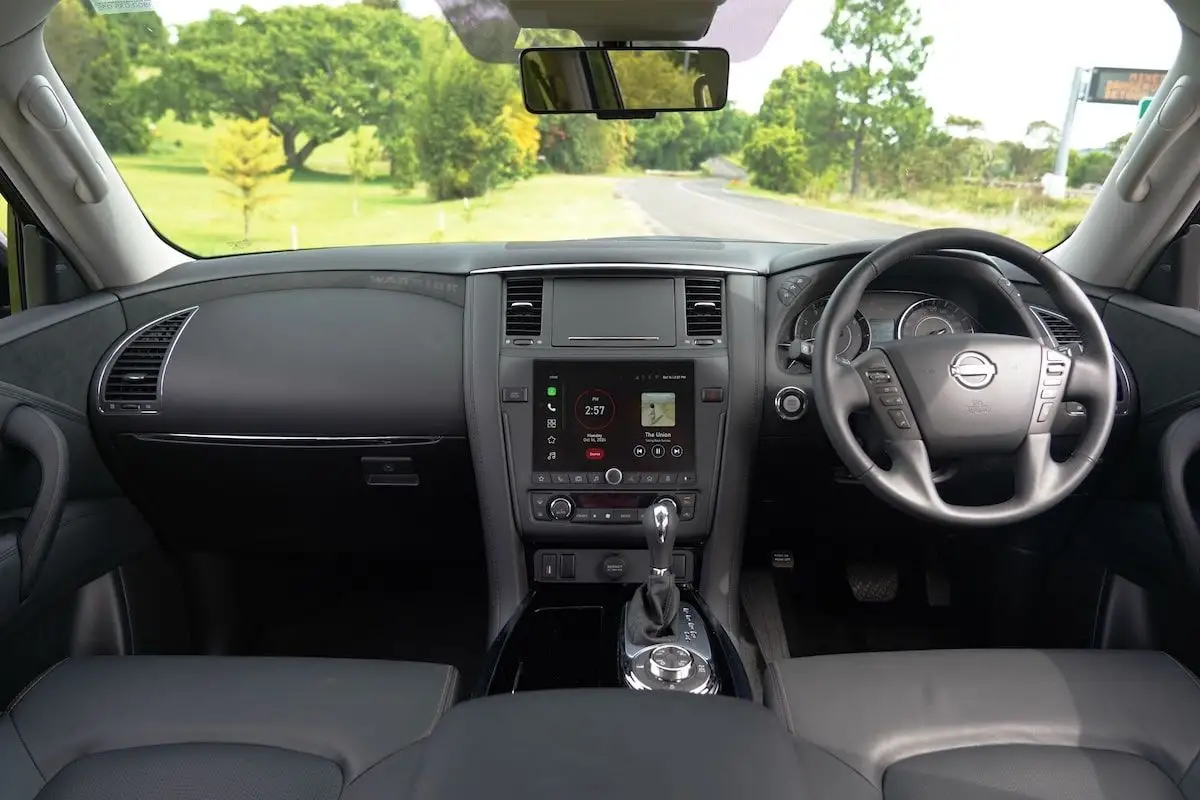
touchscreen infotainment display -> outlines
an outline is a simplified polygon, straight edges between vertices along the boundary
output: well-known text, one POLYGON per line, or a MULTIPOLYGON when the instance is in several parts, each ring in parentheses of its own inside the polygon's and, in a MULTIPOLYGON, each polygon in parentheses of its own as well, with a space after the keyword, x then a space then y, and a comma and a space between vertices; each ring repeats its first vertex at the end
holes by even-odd
POLYGON ((534 408, 534 459, 544 470, 600 472, 613 466, 626 471, 686 472, 695 469, 694 432, 695 399, 692 361, 654 362, 536 361, 535 365, 534 408))

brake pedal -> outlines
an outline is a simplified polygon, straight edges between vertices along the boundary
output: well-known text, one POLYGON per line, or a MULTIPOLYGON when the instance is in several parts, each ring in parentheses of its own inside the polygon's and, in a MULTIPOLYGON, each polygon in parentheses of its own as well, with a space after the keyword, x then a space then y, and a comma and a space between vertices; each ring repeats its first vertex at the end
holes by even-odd
POLYGON ((856 601, 863 603, 886 603, 896 599, 899 586, 899 572, 895 566, 887 564, 853 563, 847 566, 846 577, 856 601))

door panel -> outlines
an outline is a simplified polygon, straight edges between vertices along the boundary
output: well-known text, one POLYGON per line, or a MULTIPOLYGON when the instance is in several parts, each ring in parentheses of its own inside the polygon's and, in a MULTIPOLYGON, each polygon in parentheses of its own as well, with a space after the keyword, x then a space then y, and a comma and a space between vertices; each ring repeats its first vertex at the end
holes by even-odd
POLYGON ((85 410, 89 384, 98 361, 110 344, 126 333, 124 315, 115 296, 102 294, 62 305, 25 311, 0 321, 0 654, 0 704, 44 667, 65 656, 128 650, 128 611, 104 616, 120 624, 95 625, 98 596, 120 597, 121 569, 156 551, 155 539, 147 524, 120 491, 96 449, 85 410), (31 524, 44 530, 36 536, 30 532, 31 524))

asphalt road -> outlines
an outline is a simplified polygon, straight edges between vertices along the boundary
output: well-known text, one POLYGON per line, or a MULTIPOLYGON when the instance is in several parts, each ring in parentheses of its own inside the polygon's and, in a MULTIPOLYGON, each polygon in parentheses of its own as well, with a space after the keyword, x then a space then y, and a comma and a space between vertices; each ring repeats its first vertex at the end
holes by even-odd
POLYGON ((618 191, 642 210, 660 235, 665 235, 811 243, 827 243, 878 238, 891 238, 917 230, 910 227, 882 222, 838 212, 813 209, 726 191, 727 178, 698 179, 661 176, 646 176, 619 182, 618 191))

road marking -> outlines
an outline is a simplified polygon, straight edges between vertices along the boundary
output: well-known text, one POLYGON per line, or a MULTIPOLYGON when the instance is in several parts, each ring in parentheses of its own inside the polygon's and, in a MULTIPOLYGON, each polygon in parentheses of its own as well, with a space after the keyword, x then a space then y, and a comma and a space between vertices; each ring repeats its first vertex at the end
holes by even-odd
POLYGON ((755 208, 749 207, 745 204, 723 200, 704 193, 691 190, 686 187, 684 181, 676 181, 677 188, 684 192, 710 201, 722 205, 733 206, 745 211, 794 228, 806 229, 818 232, 819 235, 830 237, 838 241, 855 241, 856 237, 850 236, 815 225, 800 223, 773 215, 755 208))

